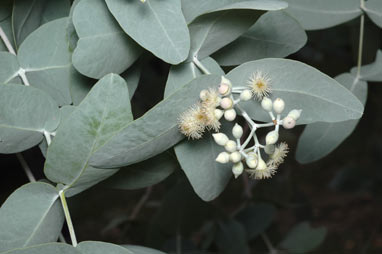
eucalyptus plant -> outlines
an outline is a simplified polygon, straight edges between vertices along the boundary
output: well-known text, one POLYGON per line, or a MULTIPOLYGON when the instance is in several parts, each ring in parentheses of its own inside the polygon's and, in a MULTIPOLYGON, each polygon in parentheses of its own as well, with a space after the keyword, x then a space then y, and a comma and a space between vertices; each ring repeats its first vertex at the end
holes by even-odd
MULTIPOLYGON (((224 191, 228 182, 253 177, 257 181, 274 181, 277 169, 281 170, 288 151, 295 150, 297 162, 308 163, 323 158, 335 149, 352 133, 363 113, 367 97, 367 81, 382 81, 382 53, 378 50, 374 63, 362 67, 364 19, 367 15, 377 26, 382 27, 382 1, 378 0, 101 0, 36 0, 7 0, 0 3, 0 153, 17 155, 30 181, 13 192, 0 208, 0 253, 27 254, 163 253, 150 248, 77 239, 67 200, 105 180, 113 188, 132 189, 147 188, 148 195, 152 186, 175 174, 180 167, 198 197, 206 202, 214 200, 224 191), (360 18, 358 64, 348 72, 333 78, 304 63, 284 58, 304 47, 307 40, 306 31, 330 28, 360 18), (131 100, 145 75, 145 67, 153 57, 169 66, 163 99, 140 117, 133 117, 131 100), (39 145, 45 158, 44 179, 37 182, 21 152, 39 145), (292 129, 296 125, 306 125, 296 147, 287 147, 280 129, 292 129), (268 134, 262 136, 255 131, 261 128, 269 128, 268 134), (62 232, 65 222, 69 232, 62 232)), ((250 202, 235 214, 209 223, 205 229, 213 236, 201 249, 207 250, 213 241, 222 253, 250 253, 246 241, 261 236, 272 254, 285 250, 291 253, 306 253, 319 245, 325 237, 325 228, 312 228, 308 222, 297 224, 276 247, 265 233, 271 222, 276 209, 273 205, 250 202)), ((190 195, 179 191, 185 199, 190 195)))

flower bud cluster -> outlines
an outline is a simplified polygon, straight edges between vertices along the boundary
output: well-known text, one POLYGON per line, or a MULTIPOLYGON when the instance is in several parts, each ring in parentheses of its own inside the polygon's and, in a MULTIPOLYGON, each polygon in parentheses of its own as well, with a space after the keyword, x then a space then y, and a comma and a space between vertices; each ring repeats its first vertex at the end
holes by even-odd
POLYGON ((281 125, 286 129, 290 129, 294 127, 301 114, 302 110, 294 109, 289 112, 283 119, 281 116, 285 109, 285 103, 283 99, 277 98, 273 100, 268 97, 271 92, 271 79, 259 71, 257 71, 248 79, 248 86, 244 87, 233 87, 231 81, 223 76, 217 90, 210 89, 201 91, 200 96, 201 102, 191 108, 181 115, 179 127, 182 133, 191 138, 200 138, 205 129, 212 130, 218 133, 212 134, 214 141, 220 146, 224 147, 224 151, 218 154, 215 161, 223 164, 232 163, 232 172, 235 178, 239 176, 245 171, 249 173, 254 179, 263 179, 272 177, 276 172, 280 164, 283 163, 288 151, 288 145, 284 142, 279 142, 279 126, 281 125), (249 116, 238 104, 242 101, 248 101, 252 99, 259 101, 263 110, 267 112, 271 119, 269 123, 256 123, 249 116), (250 130, 249 135, 243 139, 244 133, 243 127, 236 123, 232 130, 232 140, 225 133, 219 132, 221 118, 231 122, 235 120, 237 115, 237 109, 246 121, 250 130), (265 144, 260 144, 259 140, 256 134, 256 129, 267 127, 273 128, 265 135, 265 144))

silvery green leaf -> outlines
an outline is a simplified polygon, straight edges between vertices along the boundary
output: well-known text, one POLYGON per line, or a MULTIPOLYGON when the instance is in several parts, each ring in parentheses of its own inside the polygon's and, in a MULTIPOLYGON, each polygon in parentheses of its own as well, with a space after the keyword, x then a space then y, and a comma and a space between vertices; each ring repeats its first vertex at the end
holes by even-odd
MULTIPOLYGON (((73 64, 78 71, 86 76, 98 79, 109 73, 115 73, 120 74, 133 64, 141 53, 140 47, 128 36, 122 30, 109 12, 105 3, 103 0, 83 0, 78 3, 73 12, 73 23, 79 38, 78 42, 73 54, 73 64)), ((129 4, 129 2, 124 3, 129 4)))
MULTIPOLYGON (((364 80, 374 82, 378 82, 382 81, 382 50, 378 50, 376 54, 376 57, 374 62, 370 64, 362 66, 361 69, 360 74, 360 78, 364 80)), ((357 71, 356 67, 351 70, 352 75, 356 75, 357 71)))
MULTIPOLYGON (((298 119, 297 124, 306 124, 316 122, 339 122, 352 119, 357 119, 361 117, 363 113, 363 105, 354 95, 335 80, 324 74, 312 67, 300 62, 292 60, 272 58, 259 60, 245 63, 235 68, 227 74, 227 78, 231 80, 234 86, 248 86, 248 82, 254 72, 260 72, 269 78, 272 91, 271 96, 272 99, 279 97, 285 101, 285 114, 294 109, 302 109, 303 111, 300 118, 298 119)), ((270 120, 269 115, 262 108, 259 102, 252 100, 253 101, 243 102, 241 105, 253 119, 266 122, 270 120)))
POLYGON ((307 253, 311 251, 320 245, 324 241, 327 231, 325 227, 321 227, 313 228, 310 226, 308 222, 302 222, 293 227, 288 233, 284 240, 280 243, 280 247, 288 251, 288 253, 294 254, 307 253))
POLYGON ((144 3, 140 1, 110 0, 106 0, 107 6, 124 31, 143 47, 154 54, 154 55, 171 64, 177 64, 185 60, 190 49, 190 37, 186 22, 182 13, 180 0, 168 0, 164 1, 150 0, 146 0, 144 3))
MULTIPOLYGON (((197 195, 204 201, 210 201, 218 197, 225 188, 232 176, 232 163, 222 164, 215 161, 215 160, 219 153, 224 151, 223 147, 217 145, 211 134, 207 132, 202 139, 193 141, 189 140, 186 140, 176 145, 175 152, 182 169, 185 173, 197 195)), ((230 133, 233 127, 229 124, 224 133, 230 133)))
POLYGON ((69 49, 72 53, 73 52, 77 45, 79 38, 75 29, 73 22, 73 13, 75 8, 80 1, 81 0, 74 0, 71 6, 69 14, 67 27, 66 30, 66 34, 68 41, 69 49))
MULTIPOLYGON (((4 19, 5 20, 0 21, 0 25, 7 37, 8 38, 13 38, 12 27, 12 17, 10 12, 9 16, 4 19)), ((4 40, 0 40, 0 52, 3 51, 7 51, 8 53, 8 50, 3 41, 4 40)), ((14 48, 14 43, 12 39, 10 39, 10 42, 13 48, 14 48)))
POLYGON ((15 0, 12 13, 12 24, 15 44, 19 47, 26 37, 40 26, 43 24, 56 19, 68 16, 70 7, 70 0, 57 0, 53 1, 45 0, 37 0, 33 1, 27 0, 15 0))
MULTIPOLYGON (((171 66, 166 85, 164 97, 166 97, 175 91, 180 87, 188 83, 194 79, 204 74, 192 61, 187 63, 183 63, 178 65, 171 66)), ((219 65, 213 58, 207 57, 200 62, 212 73, 219 75, 223 75, 225 74, 219 65)))
POLYGON ((285 2, 270 0, 272 1, 257 0, 259 1, 247 1, 229 4, 214 10, 197 18, 189 25, 191 40, 191 47, 188 59, 188 61, 192 61, 192 57, 196 56, 199 60, 205 58, 236 39, 250 28, 263 13, 268 10, 278 10, 285 9, 287 6, 285 2), (236 18, 240 15, 240 19, 236 18))
POLYGON ((1 252, 1 254, 54 254, 81 254, 77 249, 70 245, 61 243, 49 243, 45 244, 37 245, 33 246, 24 248, 16 249, 9 251, 5 252, 1 252))
POLYGON ((297 51, 306 44, 307 38, 305 31, 296 20, 284 11, 272 11, 262 15, 250 29, 236 40, 215 53, 213 56, 222 66, 238 65, 248 61, 272 57, 278 57, 282 58, 297 51))
POLYGON ((107 253, 114 254, 135 254, 135 253, 126 248, 113 244, 104 242, 90 241, 85 241, 78 244, 77 248, 81 254, 103 254, 107 253))
POLYGON ((28 36, 21 45, 18 52, 18 60, 21 67, 26 71, 26 75, 31 85, 45 91, 55 99, 59 105, 68 105, 72 103, 70 91, 70 84, 74 82, 82 82, 77 76, 79 75, 72 66, 71 59, 71 53, 68 48, 66 33, 65 34, 68 18, 62 18, 44 24, 28 36))
POLYGON ((47 178, 56 183, 61 183, 66 185, 65 189, 73 188, 73 190, 69 189, 68 196, 73 195, 115 173, 118 169, 100 169, 89 166, 89 160, 91 156, 96 150, 102 146, 125 125, 133 119, 131 111, 127 87, 125 82, 122 78, 115 74, 109 74, 103 78, 94 86, 86 97, 81 103, 58 128, 56 135, 48 149, 44 171, 47 178))
POLYGON ((226 254, 234 254, 238 253, 243 254, 249 254, 250 252, 248 244, 247 239, 246 233, 244 227, 240 223, 233 219, 230 218, 225 220, 219 220, 218 225, 218 229, 215 238, 215 242, 219 249, 219 253, 226 254))
POLYGON ((0 209, 0 253, 17 248, 23 248, 34 245, 57 241, 59 235, 61 231, 64 220, 64 215, 59 198, 58 191, 52 186, 45 183, 37 182, 24 185, 11 194, 0 209))
POLYGON ((120 77, 124 78, 127 84, 129 92, 129 96, 130 100, 131 100, 138 86, 141 74, 141 65, 139 64, 135 64, 126 71, 120 75, 122 76, 120 77))
POLYGON ((141 161, 156 155, 166 150, 180 141, 184 137, 178 130, 178 119, 181 113, 198 101, 200 91, 205 88, 211 86, 218 85, 221 77, 213 75, 204 75, 194 80, 180 88, 162 101, 141 117, 130 123, 126 124, 106 142, 104 146, 100 147, 93 155, 89 163, 96 167, 102 167, 109 168, 125 166, 141 161))
POLYGON ((378 26, 381 28, 382 28, 382 2, 378 0, 367 0, 365 3, 364 10, 372 21, 378 26))
POLYGON ((250 203, 245 207, 241 210, 238 213, 235 217, 237 221, 241 223, 244 228, 245 228, 248 240, 252 240, 267 230, 267 229, 271 224, 275 216, 277 210, 275 206, 271 204, 265 203, 256 203, 254 204, 250 203))
POLYGON ((145 247, 141 246, 133 245, 122 245, 122 247, 127 248, 127 249, 135 254, 165 254, 164 252, 150 248, 145 247))
POLYGON ((17 77, 20 67, 18 63, 17 58, 16 56, 10 53, 6 52, 0 52, 0 84, 5 84, 10 82, 16 77, 17 77))
POLYGON ((192 22, 195 18, 201 15, 224 6, 230 4, 237 2, 237 0, 224 0, 216 1, 212 0, 208 1, 204 0, 195 0, 191 1, 187 0, 182 0, 182 10, 185 17, 186 21, 188 24, 192 22))
POLYGON ((56 102, 51 99, 49 95, 38 89, 16 84, 9 84, 5 85, 0 85, 0 153, 14 153, 23 151, 40 143, 43 138, 43 132, 48 131, 52 132, 56 129, 60 121, 60 113, 56 102))
MULTIPOLYGON (((307 125, 304 130, 299 139, 296 154, 296 159, 301 163, 308 163, 323 158, 335 149, 352 133, 360 120, 356 120, 351 120, 335 123, 330 123, 320 122, 307 125)), ((365 105, 367 97, 367 82, 358 79, 350 73, 345 73, 336 77, 336 80, 351 92, 365 105)))
POLYGON ((179 166, 174 156, 167 152, 165 152, 154 157, 144 161, 125 167, 121 168, 119 172, 105 182, 105 186, 115 189, 122 189, 127 190, 144 188, 158 183, 162 181, 175 171, 179 166))
POLYGON ((289 4, 289 6, 286 10, 287 12, 297 19, 306 30, 314 30, 327 28, 332 27, 351 20, 361 15, 362 13, 359 0, 331 1, 333 0, 286 0, 289 4))

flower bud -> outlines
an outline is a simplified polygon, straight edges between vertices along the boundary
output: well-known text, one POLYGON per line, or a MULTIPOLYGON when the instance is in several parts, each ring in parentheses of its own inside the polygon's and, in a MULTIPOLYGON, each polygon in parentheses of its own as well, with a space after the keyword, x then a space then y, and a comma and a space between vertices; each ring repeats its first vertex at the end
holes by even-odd
POLYGON ((301 114, 302 110, 293 109, 293 110, 289 112, 287 116, 291 117, 292 118, 296 121, 298 120, 301 114))
POLYGON ((243 133, 243 129, 240 125, 236 123, 233 128, 232 131, 233 136, 237 139, 240 139, 242 137, 243 133))
POLYGON ((225 146, 229 140, 227 136, 223 133, 216 133, 211 135, 213 136, 213 137, 216 143, 221 146, 225 146))
POLYGON ((272 100, 267 97, 264 97, 261 103, 261 105, 264 110, 269 112, 272 111, 272 100))
POLYGON ((240 100, 245 101, 247 101, 251 99, 252 97, 252 92, 249 90, 245 90, 241 92, 240 96, 240 100))
POLYGON ((256 169, 260 170, 264 170, 268 167, 267 166, 264 160, 263 159, 259 159, 258 164, 256 168, 256 169))
POLYGON ((266 145, 264 148, 265 153, 269 155, 273 154, 275 150, 275 145, 266 145))
POLYGON ((225 96, 229 94, 230 94, 232 85, 230 81, 226 78, 222 76, 220 85, 219 86, 218 91, 221 95, 225 96))
POLYGON ((222 99, 220 103, 220 106, 224 109, 229 109, 233 107, 233 102, 231 98, 227 97, 226 97, 222 99))
POLYGON ((219 153, 219 154, 216 159, 216 162, 224 164, 229 162, 230 158, 230 155, 226 152, 223 152, 219 153))
POLYGON ((274 130, 274 131, 269 132, 266 136, 265 141, 266 141, 266 145, 271 145, 275 144, 278 140, 279 136, 278 132, 274 130))
POLYGON ((243 162, 239 162, 235 164, 234 164, 232 168, 232 172, 234 175, 235 179, 240 175, 243 173, 244 167, 242 163, 243 162))
POLYGON ((220 120, 224 113, 225 112, 219 109, 215 109, 214 111, 214 115, 217 120, 220 120))
POLYGON ((285 107, 285 103, 284 102, 281 98, 277 98, 273 103, 273 107, 274 111, 278 114, 281 114, 285 107))
POLYGON ((296 123, 295 119, 294 119, 290 116, 288 116, 284 118, 283 121, 283 127, 286 129, 290 129, 294 128, 296 123))
POLYGON ((246 160, 246 163, 249 168, 256 168, 256 167, 258 163, 258 158, 256 154, 252 154, 254 155, 249 155, 246 160))
POLYGON ((236 116, 236 111, 233 109, 229 109, 224 112, 224 117, 227 121, 231 121, 235 120, 236 116))
POLYGON ((208 91, 205 89, 203 89, 200 93, 200 95, 199 96, 202 101, 205 101, 208 97, 208 91))
POLYGON ((236 142, 232 140, 228 140, 225 145, 224 148, 225 146, 226 151, 231 153, 236 151, 237 150, 236 143, 236 142))
POLYGON ((231 153, 229 157, 230 161, 234 163, 240 162, 241 160, 241 156, 240 152, 236 151, 232 153, 231 153))

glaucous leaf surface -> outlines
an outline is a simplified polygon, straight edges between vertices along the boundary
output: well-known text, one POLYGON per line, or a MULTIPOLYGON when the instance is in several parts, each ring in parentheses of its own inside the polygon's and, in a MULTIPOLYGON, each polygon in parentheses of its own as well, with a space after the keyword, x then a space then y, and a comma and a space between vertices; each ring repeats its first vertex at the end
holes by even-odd
POLYGON ((146 0, 144 3, 140 1, 110 0, 106 0, 107 6, 122 28, 127 34, 133 38, 136 42, 162 60, 171 64, 177 64, 185 60, 190 49, 190 37, 186 22, 182 13, 180 0, 168 0, 164 1, 156 0, 146 0))
POLYGON ((16 249, 9 251, 5 252, 1 252, 1 254, 54 254, 81 254, 77 249, 70 245, 62 243, 49 243, 45 244, 37 245, 33 246, 24 248, 16 249))
POLYGON ((288 233, 284 240, 280 243, 280 247, 288 251, 288 253, 294 254, 307 253, 311 251, 320 245, 323 241, 325 237, 327 231, 325 227, 321 227, 313 228, 310 226, 308 222, 302 222, 293 227, 288 233))
POLYGON ((328 0, 285 0, 290 4, 286 10, 286 11, 298 20, 303 27, 307 30, 313 30, 329 28, 351 20, 361 15, 360 2, 359 0, 342 0, 338 1, 328 0))
POLYGON ((218 223, 218 229, 215 238, 215 242, 218 247, 220 251, 219 253, 226 254, 235 254, 239 253, 244 254, 249 254, 250 252, 248 244, 247 239, 246 233, 244 227, 240 223, 233 219, 229 218, 225 220, 220 220, 218 223))
MULTIPOLYGON (((360 73, 361 79, 368 81, 374 82, 378 82, 382 81, 382 50, 378 50, 376 54, 376 57, 374 62, 370 64, 362 66, 361 69, 360 73)), ((351 71, 352 75, 356 75, 357 71, 354 67, 351 71)))
MULTIPOLYGON (((0 209, 0 253, 17 248, 23 248, 34 245, 57 241, 59 235, 61 231, 64 220, 64 216, 59 198, 58 191, 52 186, 45 183, 37 182, 24 185, 11 194, 0 209)), ((34 252, 19 252, 22 253, 36 253, 34 252)))
POLYGON ((120 75, 122 76, 120 77, 124 78, 127 84, 129 93, 129 99, 131 100, 138 86, 140 80, 141 74, 141 67, 140 63, 136 63, 138 64, 135 64, 126 71, 120 75))
MULTIPOLYGON (((4 19, 5 20, 0 20, 0 25, 4 32, 8 38, 12 38, 13 34, 12 33, 12 21, 11 12, 9 12, 9 16, 4 19)), ((8 50, 5 45, 3 41, 1 39, 0 41, 0 52, 3 51, 8 51, 8 50)), ((13 40, 10 40, 11 45, 14 47, 14 45, 13 40)))
POLYGON ((19 69, 20 69, 17 58, 16 56, 10 53, 6 52, 0 52, 0 84, 5 84, 12 81, 18 74, 19 69))
POLYGON ((80 242, 76 248, 82 254, 103 254, 107 253, 114 254, 136 254, 126 248, 113 244, 104 242, 92 241, 83 241, 85 242, 80 242))
POLYGON ((277 57, 283 58, 297 51, 304 46, 307 40, 307 36, 304 30, 296 20, 284 11, 272 11, 266 13, 260 17, 254 25, 245 33, 236 40, 215 53, 213 56, 221 65, 226 66, 238 65, 245 62, 264 58, 277 57))
POLYGON ((164 252, 150 248, 145 247, 141 246, 133 245, 122 245, 122 247, 127 248, 127 249, 135 254, 165 254, 164 252))
POLYGON ((180 167, 175 158, 175 157, 168 152, 165 152, 154 157, 138 163, 125 167, 121 168, 119 172, 105 182, 105 186, 115 189, 122 189, 127 190, 138 189, 150 186, 158 183, 165 179, 177 169, 180 167))
POLYGON ((21 67, 26 71, 26 75, 31 85, 45 91, 55 99, 59 105, 68 105, 72 103, 70 91, 70 84, 84 81, 77 75, 79 75, 72 66, 71 59, 71 53, 68 48, 66 33, 66 29, 68 18, 62 18, 44 24, 28 36, 21 45, 18 52, 18 60, 21 67))
POLYGON ((97 149, 90 160, 91 165, 97 167, 111 168, 125 166, 141 161, 154 156, 166 150, 176 144, 185 137, 178 131, 178 119, 181 113, 188 109, 188 107, 192 105, 198 101, 200 91, 206 87, 218 85, 221 77, 213 75, 206 75, 195 79, 189 83, 180 88, 155 106, 141 117, 130 123, 127 123, 106 142, 105 145, 97 149))
POLYGON ((191 23, 195 18, 199 16, 215 9, 217 9, 226 5, 231 4, 237 2, 237 0, 222 0, 218 1, 212 0, 195 0, 191 1, 187 0, 181 0, 182 8, 183 13, 187 23, 191 23))
MULTIPOLYGON (((194 79, 204 74, 193 62, 184 63, 177 65, 171 66, 166 84, 164 96, 165 98, 169 95, 175 91, 180 87, 188 83, 194 79)), ((219 65, 213 58, 207 57, 200 62, 212 73, 219 75, 223 75, 225 74, 219 65)))
POLYGON ((235 219, 242 224, 245 229, 248 241, 255 238, 265 231, 271 224, 275 216, 277 210, 275 206, 270 204, 264 203, 258 203, 254 204, 250 203, 235 216, 235 219))
POLYGON ((52 132, 56 129, 60 121, 60 113, 57 104, 49 95, 38 89, 16 84, 8 84, 6 85, 0 85, 0 153, 14 153, 22 151, 37 145, 43 138, 43 134, 44 130, 52 132))
POLYGON ((195 55, 199 59, 205 58, 236 39, 250 28, 263 13, 268 10, 279 10, 284 9, 288 6, 285 2, 277 1, 272 1, 259 0, 257 1, 246 1, 229 4, 214 10, 197 18, 189 25, 191 40, 191 48, 188 59, 190 62, 195 55), (240 15, 240 19, 236 18, 240 15))
POLYGON ((364 9, 367 14, 372 21, 378 26, 381 28, 382 28, 382 2, 379 0, 368 0, 365 2, 365 6, 364 9))
MULTIPOLYGON (((335 123, 330 123, 320 122, 307 125, 304 130, 299 139, 296 154, 296 159, 301 163, 308 163, 323 158, 337 148, 354 130, 360 120, 356 120, 351 120, 335 123)), ((366 82, 358 79, 350 73, 345 73, 336 77, 336 80, 356 96, 364 104, 366 103, 368 86, 366 82)))
MULTIPOLYGON (((128 36, 123 31, 110 13, 104 1, 102 0, 82 0, 76 6, 73 13, 73 23, 79 38, 77 45, 73 53, 73 64, 78 71, 86 76, 98 79, 109 73, 115 73, 120 74, 133 64, 141 53, 141 48, 128 36)), ((124 1, 128 5, 130 1, 124 1)), ((126 12, 126 17, 130 17, 126 12)), ((155 39, 153 42, 158 43, 155 39)), ((137 3, 140 4, 139 0, 137 3)))
POLYGON ((66 30, 66 32, 68 40, 69 49, 72 53, 73 52, 77 45, 79 38, 74 26, 73 21, 73 13, 75 8, 80 1, 81 0, 74 0, 70 8, 70 10, 68 18, 68 22, 66 30))
MULTIPOLYGON (((175 146, 175 152, 182 169, 185 173, 197 195, 204 201, 210 201, 218 197, 225 188, 232 176, 232 163, 223 164, 216 162, 215 159, 219 153, 224 151, 224 148, 216 144, 212 136, 212 133, 206 132, 202 139, 193 141, 189 140, 185 140, 175 146)), ((231 124, 224 124, 221 129, 221 132, 226 133, 231 133, 233 125, 231 124)))
POLYGON ((43 24, 56 19, 61 18, 68 16, 70 7, 70 0, 57 0, 53 1, 47 0, 36 0, 32 1, 28 0, 14 0, 13 8, 12 13, 12 17, 13 37, 18 48, 21 44, 27 37, 31 33, 43 24))
MULTIPOLYGON (((47 178, 54 182, 66 184, 66 188, 70 187, 82 190, 115 173, 117 169, 100 169, 89 166, 89 160, 91 156, 97 149, 101 147, 126 124, 133 120, 130 105, 127 86, 124 80, 116 74, 109 74, 100 80, 92 89, 87 96, 81 103, 58 128, 57 133, 48 150, 44 171, 47 178)), ((74 194, 79 191, 73 190, 74 194)))
MULTIPOLYGON (((363 113, 363 105, 349 90, 345 88, 335 80, 324 74, 312 67, 300 62, 292 60, 272 58, 269 58, 245 63, 235 68, 227 74, 227 78, 232 81, 233 86, 248 86, 248 81, 254 73, 259 71, 270 79, 270 85, 272 89, 271 98, 274 99, 278 97, 282 98, 285 102, 285 114, 294 109, 302 109, 303 111, 296 124, 306 124, 316 122, 338 122, 353 119, 357 119, 361 117, 363 113)), ((253 119, 261 121, 270 121, 269 115, 262 108, 259 101, 252 100, 240 104, 253 119)))

